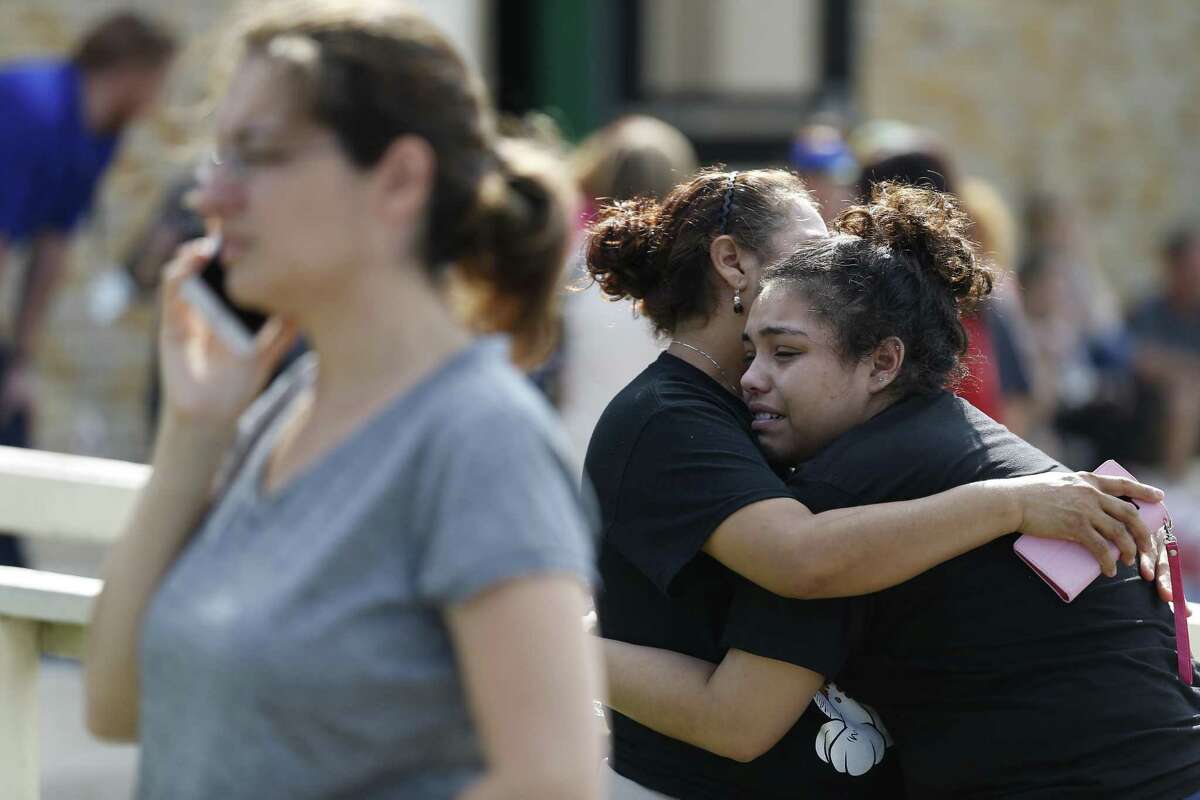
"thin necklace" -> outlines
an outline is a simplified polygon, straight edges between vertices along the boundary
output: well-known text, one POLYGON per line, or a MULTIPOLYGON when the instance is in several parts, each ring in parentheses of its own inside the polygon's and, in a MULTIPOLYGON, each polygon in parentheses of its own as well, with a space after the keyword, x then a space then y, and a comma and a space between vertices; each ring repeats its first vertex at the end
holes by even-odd
POLYGON ((726 388, 730 388, 736 396, 741 396, 741 393, 735 386, 719 363, 709 354, 701 349, 685 342, 673 339, 671 343, 682 346, 696 352, 710 361, 718 371, 726 383, 726 388))

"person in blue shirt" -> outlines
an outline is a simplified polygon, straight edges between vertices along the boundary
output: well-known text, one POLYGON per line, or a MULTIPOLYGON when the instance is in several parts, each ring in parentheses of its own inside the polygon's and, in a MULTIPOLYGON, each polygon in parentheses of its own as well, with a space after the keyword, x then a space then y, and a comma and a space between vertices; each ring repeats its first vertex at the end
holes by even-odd
MULTIPOLYGON (((18 304, 8 336, 0 340, 0 445, 22 446, 28 445, 32 402, 30 360, 49 305, 64 269, 70 234, 90 208, 96 186, 113 159, 123 130, 150 107, 160 92, 175 46, 174 37, 156 23, 136 14, 123 12, 107 17, 85 34, 71 58, 14 62, 0 67, 0 275, 17 247, 29 253, 29 262, 22 281, 18 304)), ((0 536, 0 564, 20 564, 22 560, 15 541, 0 536)))

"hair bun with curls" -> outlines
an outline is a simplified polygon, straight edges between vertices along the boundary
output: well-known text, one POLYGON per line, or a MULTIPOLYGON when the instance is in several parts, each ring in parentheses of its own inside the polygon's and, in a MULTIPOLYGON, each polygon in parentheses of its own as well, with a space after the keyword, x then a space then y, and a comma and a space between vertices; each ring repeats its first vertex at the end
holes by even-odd
POLYGON ((641 301, 661 280, 661 271, 658 264, 660 230, 659 226, 660 204, 651 198, 638 198, 614 203, 602 208, 589 232, 586 257, 588 271, 607 297, 618 300, 629 298, 641 301))
POLYGON ((850 208, 839 217, 835 226, 838 232, 860 237, 870 243, 910 257, 901 259, 944 283, 949 289, 961 313, 970 313, 993 289, 994 273, 977 258, 975 245, 969 238, 970 220, 951 195, 924 188, 885 181, 874 186, 869 203, 850 208))

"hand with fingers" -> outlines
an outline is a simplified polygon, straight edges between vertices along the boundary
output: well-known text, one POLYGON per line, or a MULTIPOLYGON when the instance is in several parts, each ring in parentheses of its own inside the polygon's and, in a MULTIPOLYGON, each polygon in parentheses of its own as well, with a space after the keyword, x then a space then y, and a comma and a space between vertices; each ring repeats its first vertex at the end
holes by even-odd
POLYGON ((1110 542, 1116 547, 1120 561, 1131 567, 1137 559, 1141 576, 1150 581, 1155 580, 1162 538, 1149 529, 1140 518, 1136 507, 1122 498, 1160 503, 1164 495, 1159 489, 1126 478, 1100 475, 1089 472, 1052 472, 1002 481, 1013 494, 1021 509, 1019 532, 1042 538, 1072 541, 1084 546, 1098 561, 1104 574, 1111 577, 1116 574, 1116 560, 1109 546, 1110 542))
MULTIPOLYGON (((1161 546, 1155 572, 1155 580, 1158 596, 1165 602, 1173 602, 1174 598, 1170 564, 1166 546, 1161 546)), ((1188 618, 1194 614, 1190 605, 1185 605, 1184 610, 1188 618)), ((1160 543, 1163 538, 1160 531, 1159 539, 1160 543)), ((1143 578, 1146 573, 1143 565, 1143 578)), ((1178 607, 1175 612, 1178 613, 1178 607)))
POLYGON ((183 245, 173 260, 166 266, 162 286, 162 321, 160 333, 160 360, 165 410, 178 421, 207 426, 231 426, 262 389, 274 369, 296 341, 297 333, 293 325, 276 316, 257 334, 252 351, 244 354, 236 352, 216 331, 205 315, 182 296, 181 289, 186 280, 199 274, 214 254, 213 239, 200 239, 183 245))

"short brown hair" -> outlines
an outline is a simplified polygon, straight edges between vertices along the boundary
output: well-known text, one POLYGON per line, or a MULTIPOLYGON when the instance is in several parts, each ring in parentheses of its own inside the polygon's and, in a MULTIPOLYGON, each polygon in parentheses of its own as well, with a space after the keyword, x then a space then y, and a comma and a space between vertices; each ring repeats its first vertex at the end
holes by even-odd
POLYGON ((77 48, 73 61, 81 71, 93 73, 123 66, 155 68, 165 65, 173 57, 177 46, 175 38, 167 29, 151 19, 130 11, 123 11, 107 17, 94 26, 84 35, 77 48))
POLYGON ((630 115, 619 119, 588 137, 574 153, 572 160, 577 182, 589 199, 624 200, 645 196, 663 198, 679 181, 695 172, 698 165, 694 147, 682 132, 659 119, 642 115, 630 115))

